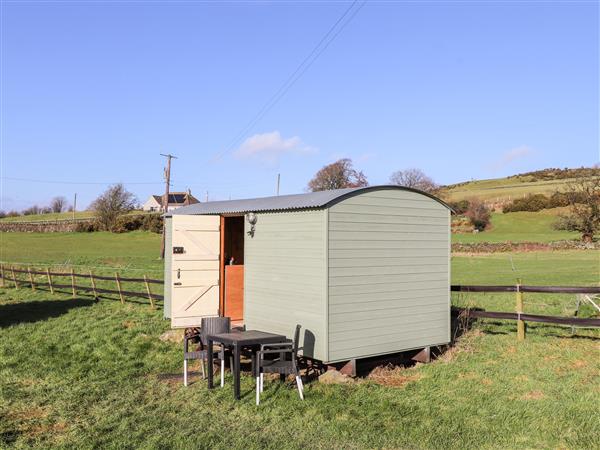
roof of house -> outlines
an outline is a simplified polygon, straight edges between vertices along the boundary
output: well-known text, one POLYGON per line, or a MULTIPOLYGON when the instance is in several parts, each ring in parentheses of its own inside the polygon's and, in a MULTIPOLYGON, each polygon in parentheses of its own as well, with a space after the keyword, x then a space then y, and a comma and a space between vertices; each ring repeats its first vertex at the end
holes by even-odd
MULTIPOLYGON (((171 192, 169 194, 169 198, 168 205, 184 204, 187 198, 189 203, 200 203, 194 196, 187 192, 171 192)), ((162 204, 164 194, 162 195, 153 195, 152 197, 160 204, 162 204)))
POLYGON ((445 202, 430 194, 416 189, 393 185, 376 186, 320 191, 302 194, 284 195, 258 198, 222 201, 215 201, 195 204, 183 207, 167 214, 167 218, 173 215, 199 215, 222 214, 231 214, 251 212, 311 209, 328 207, 349 197, 370 191, 385 190, 401 190, 419 193, 435 200, 449 209, 451 209, 445 202))

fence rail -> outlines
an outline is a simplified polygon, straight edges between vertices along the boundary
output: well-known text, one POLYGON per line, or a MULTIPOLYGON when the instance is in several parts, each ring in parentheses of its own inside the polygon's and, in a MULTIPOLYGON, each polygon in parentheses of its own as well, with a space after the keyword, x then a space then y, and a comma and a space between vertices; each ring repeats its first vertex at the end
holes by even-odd
POLYGON ((485 286, 479 285, 451 285, 451 291, 458 292, 488 292, 492 293, 509 292, 549 293, 591 294, 600 294, 600 287, 592 286, 542 286, 520 285, 489 285, 485 286))
MULTIPOLYGON (((582 327, 600 327, 600 318, 587 318, 540 315, 528 314, 524 312, 524 304, 523 293, 583 294, 594 295, 600 294, 600 287, 594 286, 538 286, 522 285, 520 281, 515 285, 451 285, 451 292, 480 293, 501 293, 512 292, 516 293, 516 312, 485 311, 480 309, 464 308, 453 308, 464 317, 488 318, 517 321, 517 337, 520 342, 525 339, 526 331, 525 322, 535 322, 582 327)), ((579 300, 575 315, 579 312, 579 300)))
POLYGON ((127 297, 148 298, 151 308, 155 308, 155 300, 165 300, 163 295, 152 293, 150 285, 155 284, 164 285, 163 280, 149 278, 145 275, 141 278, 121 277, 118 271, 114 276, 99 275, 93 274, 91 270, 87 273, 77 273, 73 269, 69 272, 52 272, 49 268, 45 270, 33 269, 28 266, 26 270, 0 264, 0 286, 5 287, 9 283, 16 289, 29 285, 32 290, 47 288, 52 294, 57 289, 70 289, 74 299, 79 292, 90 293, 96 298, 100 298, 100 294, 111 294, 118 295, 121 303, 125 303, 127 297), (123 289, 123 283, 144 283, 146 291, 140 292, 123 289), (111 289, 96 286, 96 281, 109 281, 115 283, 117 289, 111 289), (70 284, 55 283, 53 277, 70 279, 70 284), (76 284, 76 278, 90 280, 90 286, 76 284), (36 280, 33 275, 45 276, 44 281, 36 280), (27 274, 27 279, 17 277, 17 274, 27 274))
MULTIPOLYGON (((151 308, 155 308, 154 300, 165 300, 163 295, 152 293, 149 285, 165 285, 163 280, 149 278, 145 275, 141 277, 121 277, 118 271, 113 276, 99 275, 93 274, 91 270, 87 273, 77 273, 72 268, 70 272, 54 272, 49 269, 41 270, 29 267, 23 270, 10 265, 0 264, 0 286, 6 287, 7 283, 18 289, 22 286, 30 285, 32 290, 47 286, 50 292, 54 294, 54 289, 69 289, 75 298, 78 292, 92 293, 95 298, 99 298, 101 294, 109 294, 118 295, 121 302, 125 303, 126 297, 148 298, 151 308), (122 283, 144 283, 147 292, 139 292, 123 289, 122 283), (114 282, 117 289, 110 289, 96 286, 96 281, 114 282), (75 284, 75 278, 91 280, 89 286, 75 284), (71 279, 69 284, 54 283, 53 277, 71 279), (46 281, 35 280, 33 275, 44 276, 46 281), (26 274, 28 279, 18 278, 15 274, 26 274)), ((525 340, 525 322, 536 322, 584 327, 600 327, 600 318, 587 318, 552 316, 528 314, 524 312, 524 306, 523 293, 589 294, 593 295, 600 294, 600 287, 594 286, 535 286, 518 284, 514 285, 452 285, 450 289, 453 292, 476 293, 516 293, 516 312, 485 311, 480 309, 454 307, 462 317, 487 318, 506 320, 517 320, 518 340, 525 340)))

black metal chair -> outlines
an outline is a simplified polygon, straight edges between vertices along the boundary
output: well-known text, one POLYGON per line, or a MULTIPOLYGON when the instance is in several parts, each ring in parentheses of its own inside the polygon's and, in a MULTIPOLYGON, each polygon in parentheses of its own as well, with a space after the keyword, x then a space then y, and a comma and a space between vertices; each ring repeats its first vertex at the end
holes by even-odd
POLYGON ((293 342, 286 341, 286 342, 266 344, 261 345, 261 349, 257 353, 256 363, 257 365, 255 373, 256 377, 256 404, 259 405, 260 401, 260 394, 264 389, 264 373, 278 373, 282 377, 289 375, 294 375, 301 400, 304 400, 303 389, 303 385, 298 368, 298 348, 301 325, 297 325, 295 330, 293 342), (280 356, 273 359, 265 359, 265 355, 273 356, 277 354, 280 356))
MULTIPOLYGON (((207 336, 212 334, 227 333, 231 331, 231 321, 229 317, 210 317, 201 319, 201 326, 199 330, 197 328, 184 336, 184 386, 188 385, 188 360, 200 359, 201 363, 202 377, 206 379, 205 365, 208 359, 208 351, 213 351, 214 358, 220 360, 221 376, 221 388, 224 384, 224 372, 225 350, 222 346, 220 350, 210 349, 206 348, 207 336), (190 342, 199 344, 197 350, 193 351, 188 350, 190 342)), ((212 368, 207 369, 212 370, 212 368)))

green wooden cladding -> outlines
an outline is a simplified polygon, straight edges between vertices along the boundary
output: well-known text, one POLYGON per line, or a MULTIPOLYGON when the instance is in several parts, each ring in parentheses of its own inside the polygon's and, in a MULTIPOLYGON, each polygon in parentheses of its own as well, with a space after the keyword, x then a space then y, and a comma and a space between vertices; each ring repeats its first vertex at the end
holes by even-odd
POLYGON ((450 244, 449 239, 450 211, 437 201, 414 192, 398 190, 369 191, 331 206, 328 212, 328 361, 339 361, 401 351, 450 342, 449 254, 450 244))
MULTIPOLYGON (((383 188, 366 191, 346 198, 326 208, 258 213, 254 236, 245 237, 244 320, 247 328, 284 334, 291 338, 296 324, 302 324, 301 343, 305 355, 327 362, 333 362, 379 355, 446 343, 450 341, 450 211, 438 201, 416 192, 398 189, 383 188)), ((249 224, 245 220, 245 232, 249 232, 249 224)), ((167 231, 167 250, 171 234, 167 231)), ((164 272, 170 277, 170 269, 164 272)))
MULTIPOLYGON (((301 343, 305 355, 326 361, 326 259, 325 210, 305 210, 299 211, 268 213, 258 213, 254 237, 247 236, 245 240, 244 309, 244 319, 247 329, 257 329, 286 335, 291 338, 296 324, 302 324, 301 343)), ((246 220, 246 232, 250 229, 246 220)))

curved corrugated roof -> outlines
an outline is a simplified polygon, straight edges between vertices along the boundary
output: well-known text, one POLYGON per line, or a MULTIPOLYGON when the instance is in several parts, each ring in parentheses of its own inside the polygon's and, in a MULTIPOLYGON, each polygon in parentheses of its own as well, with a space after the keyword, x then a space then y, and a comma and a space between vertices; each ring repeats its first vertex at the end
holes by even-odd
POLYGON ((301 194, 285 195, 257 198, 199 203, 179 208, 166 215, 168 217, 174 215, 196 215, 229 214, 256 212, 313 209, 328 207, 349 197, 370 191, 383 190, 402 190, 415 192, 433 199, 446 207, 451 209, 445 202, 430 194, 416 189, 393 185, 374 186, 322 191, 301 194))

